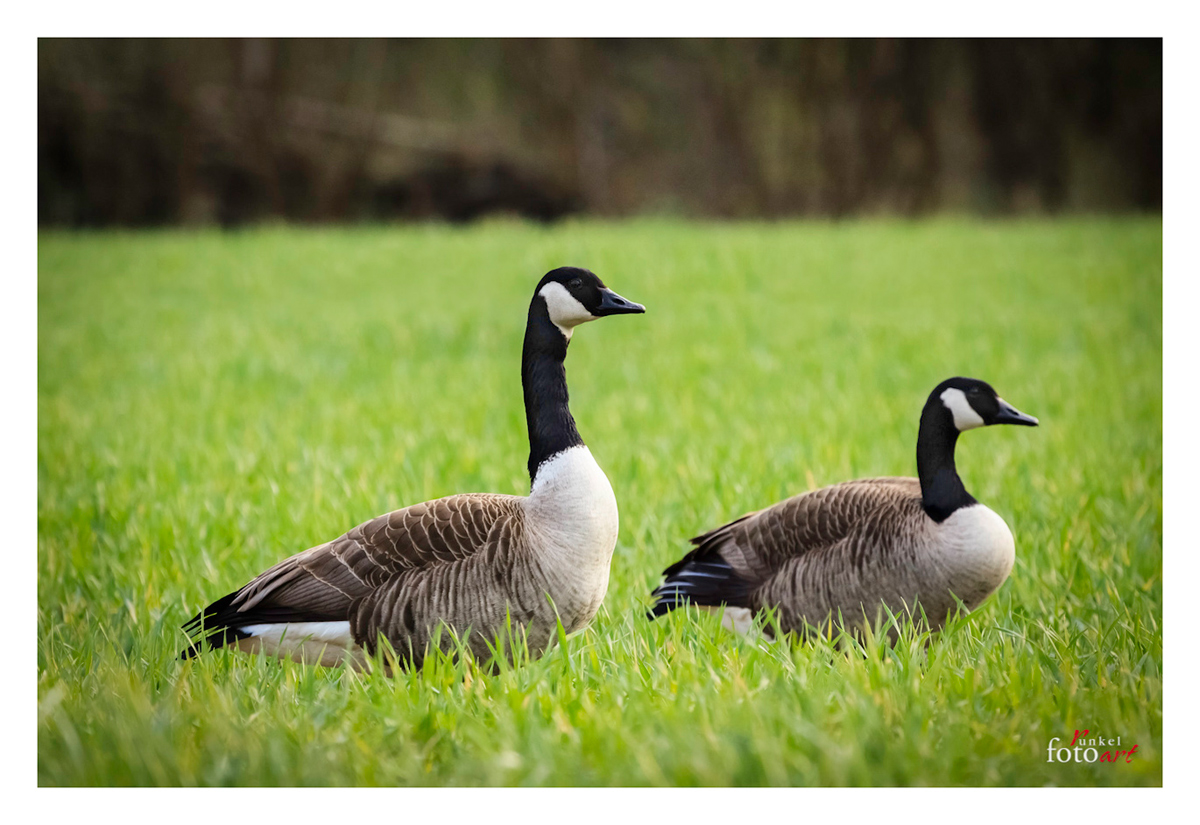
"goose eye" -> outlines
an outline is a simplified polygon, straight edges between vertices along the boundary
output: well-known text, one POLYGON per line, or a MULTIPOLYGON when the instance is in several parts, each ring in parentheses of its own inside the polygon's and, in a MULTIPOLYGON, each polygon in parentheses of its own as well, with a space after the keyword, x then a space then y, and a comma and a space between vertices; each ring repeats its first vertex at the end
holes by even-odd
POLYGON ((582 280, 579 278, 574 278, 569 282, 568 286, 573 289, 578 288, 582 286, 582 280))

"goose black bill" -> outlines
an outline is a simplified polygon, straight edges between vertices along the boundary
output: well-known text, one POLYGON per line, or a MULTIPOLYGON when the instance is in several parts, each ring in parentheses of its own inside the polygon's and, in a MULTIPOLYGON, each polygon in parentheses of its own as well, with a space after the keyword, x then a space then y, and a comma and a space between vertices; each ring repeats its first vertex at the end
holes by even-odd
POLYGON ((599 306, 592 314, 598 317, 620 314, 639 314, 645 312, 645 306, 628 300, 608 288, 602 288, 601 293, 601 301, 599 306))

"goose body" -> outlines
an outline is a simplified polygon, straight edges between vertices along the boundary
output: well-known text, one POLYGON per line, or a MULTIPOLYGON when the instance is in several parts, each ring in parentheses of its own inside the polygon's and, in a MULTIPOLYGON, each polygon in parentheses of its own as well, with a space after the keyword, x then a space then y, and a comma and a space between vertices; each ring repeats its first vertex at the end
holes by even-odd
POLYGON ((695 548, 665 572, 665 582, 653 593, 657 600, 651 615, 657 617, 686 602, 725 612, 724 624, 736 630, 747 630, 754 615, 767 608, 776 609, 781 629, 796 630, 840 616, 848 626, 876 621, 882 604, 898 615, 921 608, 933 629, 939 629, 960 600, 968 610, 974 609, 1001 586, 1012 570, 1016 549, 1011 531, 1000 516, 968 494, 956 472, 953 453, 958 434, 967 429, 997 423, 1036 425, 1036 419, 1020 413, 1001 400, 985 382, 958 378, 943 382, 931 395, 922 415, 918 446, 918 478, 874 478, 843 483, 802 494, 740 518, 692 540, 695 548))
MULTIPOLYGON (((477 493, 451 496, 397 510, 365 522, 336 539, 287 558, 197 614, 184 628, 212 644, 330 666, 345 662, 361 667, 384 637, 406 663, 419 665, 435 632, 447 646, 451 636, 442 625, 463 635, 474 654, 484 659, 508 622, 524 630, 531 653, 539 653, 554 641, 559 619, 568 633, 584 627, 596 613, 607 589, 610 562, 618 531, 618 510, 610 483, 579 436, 569 409, 563 362, 574 326, 605 315, 641 312, 645 309, 616 295, 589 271, 566 267, 547 274, 539 284, 530 307, 522 359, 522 376, 530 441, 530 496, 477 493)), ((185 659, 201 651, 196 642, 182 653, 185 659)))

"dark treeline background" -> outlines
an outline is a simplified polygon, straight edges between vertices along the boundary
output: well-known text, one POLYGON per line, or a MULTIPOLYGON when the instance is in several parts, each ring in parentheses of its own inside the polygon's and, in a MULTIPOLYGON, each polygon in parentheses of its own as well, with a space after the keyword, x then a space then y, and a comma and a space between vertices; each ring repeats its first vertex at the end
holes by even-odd
POLYGON ((988 214, 1160 210, 1162 183, 1162 49, 1160 40, 619 40, 39 40, 38 211, 40 224, 75 226, 241 223, 269 219, 328 221, 427 218, 466 220, 495 211, 549 220, 574 212, 611 216, 653 213, 713 217, 908 215, 944 211, 988 214))

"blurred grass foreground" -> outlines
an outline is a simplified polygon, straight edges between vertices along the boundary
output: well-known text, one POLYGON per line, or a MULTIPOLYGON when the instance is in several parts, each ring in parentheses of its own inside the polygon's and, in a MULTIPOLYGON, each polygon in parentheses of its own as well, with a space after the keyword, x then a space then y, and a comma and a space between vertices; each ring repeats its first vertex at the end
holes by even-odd
POLYGON ((42 235, 38 255, 38 772, 40 785, 420 785, 517 784, 594 785, 1161 785, 1162 734, 1162 275, 1160 218, 740 224, 566 222, 552 229, 502 220, 475 226, 42 235), (622 519, 608 595, 594 625, 528 666, 491 675, 472 663, 430 658, 421 673, 359 675, 219 652, 182 664, 180 622, 269 565, 389 509, 460 491, 527 492, 519 358, 525 311, 537 277, 564 262, 591 267, 624 296, 647 304, 647 315, 580 329, 566 364, 578 426, 615 488, 622 519), (1008 520, 1018 541, 1016 567, 999 594, 929 643, 910 632, 892 649, 736 638, 693 610, 645 622, 646 595, 692 534, 791 494, 854 477, 913 473, 919 407, 937 381, 956 373, 984 378, 1043 426, 970 433, 958 447, 967 488, 1008 520), (1139 745, 1134 760, 1113 765, 1047 762, 1047 745, 1078 728, 1139 745))

